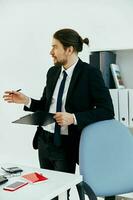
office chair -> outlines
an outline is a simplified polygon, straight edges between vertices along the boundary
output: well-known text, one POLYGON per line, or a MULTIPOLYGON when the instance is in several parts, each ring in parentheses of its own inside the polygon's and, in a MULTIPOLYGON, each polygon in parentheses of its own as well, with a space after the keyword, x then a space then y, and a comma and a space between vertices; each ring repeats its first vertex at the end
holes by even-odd
POLYGON ((107 120, 99 122, 89 125, 83 129, 80 142, 79 155, 79 160, 80 174, 83 175, 84 186, 86 193, 91 200, 95 200, 99 197, 113 196, 125 193, 133 192, 133 136, 127 127, 118 121, 113 119, 114 120, 107 120))

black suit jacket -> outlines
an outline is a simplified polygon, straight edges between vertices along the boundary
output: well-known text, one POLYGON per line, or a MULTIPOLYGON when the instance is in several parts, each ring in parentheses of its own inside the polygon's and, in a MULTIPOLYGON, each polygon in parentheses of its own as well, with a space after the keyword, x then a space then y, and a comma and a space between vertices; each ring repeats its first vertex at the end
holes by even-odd
MULTIPOLYGON (((70 155, 74 157, 77 162, 78 158, 78 154, 79 142, 82 129, 87 125, 98 121, 110 119, 114 118, 114 112, 111 98, 108 90, 105 86, 100 70, 84 62, 79 59, 77 65, 75 66, 67 94, 65 107, 66 111, 70 113, 74 113, 77 121, 77 125, 72 125, 68 126, 68 131, 69 135, 68 137, 67 146, 69 146, 70 151, 70 155)), ((26 108, 23 109, 33 111, 41 110, 44 111, 48 111, 51 103, 52 97, 55 87, 57 81, 61 71, 61 67, 54 66, 50 68, 47 74, 47 79, 46 86, 44 89, 43 94, 40 100, 32 99, 30 109, 26 108)), ((41 128, 37 132, 39 135, 41 128)), ((34 142, 36 142, 37 138, 36 136, 34 142)))

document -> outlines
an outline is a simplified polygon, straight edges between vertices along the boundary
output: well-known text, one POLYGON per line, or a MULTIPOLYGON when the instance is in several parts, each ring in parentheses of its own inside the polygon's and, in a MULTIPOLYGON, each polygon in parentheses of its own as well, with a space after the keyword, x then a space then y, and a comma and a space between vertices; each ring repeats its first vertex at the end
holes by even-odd
POLYGON ((26 115, 12 122, 13 123, 23 124, 34 125, 46 126, 47 125, 55 122, 54 117, 53 119, 54 114, 53 113, 49 113, 42 111, 37 111, 31 114, 26 115))
POLYGON ((121 75, 120 68, 119 66, 115 64, 112 64, 110 65, 112 73, 116 87, 117 88, 121 89, 125 88, 121 75))

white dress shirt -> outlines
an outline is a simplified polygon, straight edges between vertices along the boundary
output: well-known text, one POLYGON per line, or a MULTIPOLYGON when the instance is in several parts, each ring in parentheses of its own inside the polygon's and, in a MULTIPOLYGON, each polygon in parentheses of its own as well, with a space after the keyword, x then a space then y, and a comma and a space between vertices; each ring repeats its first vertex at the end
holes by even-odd
MULTIPOLYGON (((73 65, 66 70, 62 67, 60 75, 56 84, 55 89, 53 94, 51 103, 49 111, 49 113, 55 113, 56 111, 57 98, 60 85, 63 78, 63 73, 64 69, 66 71, 67 75, 67 76, 66 80, 63 94, 62 99, 62 112, 66 112, 65 107, 66 99, 68 90, 70 83, 72 77, 73 71, 78 61, 78 59, 73 65)), ((44 130, 48 131, 52 133, 54 133, 54 131, 55 123, 51 124, 50 124, 44 127, 44 130)), ((68 135, 68 126, 66 125, 62 126, 61 127, 61 134, 64 135, 68 135)), ((74 114, 74 119, 76 125, 76 119, 74 114)))

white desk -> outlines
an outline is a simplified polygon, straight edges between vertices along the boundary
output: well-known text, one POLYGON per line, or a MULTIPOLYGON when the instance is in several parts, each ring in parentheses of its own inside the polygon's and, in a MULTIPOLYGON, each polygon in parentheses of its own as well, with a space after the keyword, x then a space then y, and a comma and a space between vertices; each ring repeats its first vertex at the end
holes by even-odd
MULTIPOLYGON (((28 173, 35 172, 39 172, 41 173, 48 178, 48 180, 40 182, 40 183, 29 184, 13 192, 3 190, 3 187, 17 180, 20 180, 20 176, 10 178, 9 181, 2 185, 0 185, 0 200, 23 200, 21 199, 28 200, 49 200, 57 196, 59 196, 59 198, 60 200, 63 193, 67 194, 67 190, 81 182, 82 182, 82 176, 78 175, 60 172, 50 170, 46 170, 37 168, 33 168, 20 165, 16 165, 24 170, 22 174, 21 172, 21 175, 28 173)), ((62 199, 67 199, 66 197, 68 195, 64 195, 66 196, 62 199)), ((0 173, 4 171, 0 170, 0 173)), ((2 165, 2 164, 0 165, 1 167, 2 165)), ((13 165, 14 164, 10 165, 13 166, 13 165)))

